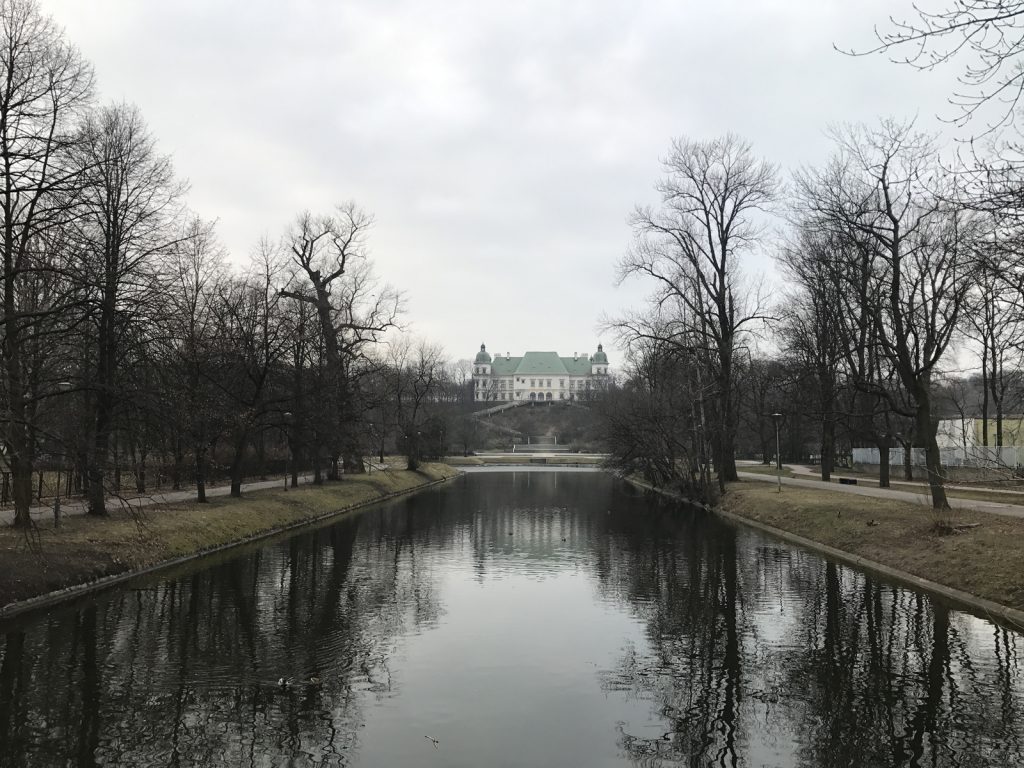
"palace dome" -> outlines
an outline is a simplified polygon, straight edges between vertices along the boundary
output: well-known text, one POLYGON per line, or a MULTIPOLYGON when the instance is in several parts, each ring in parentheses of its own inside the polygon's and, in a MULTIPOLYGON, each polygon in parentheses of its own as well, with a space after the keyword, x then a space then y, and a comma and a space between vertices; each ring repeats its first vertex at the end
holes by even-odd
POLYGON ((591 364, 608 364, 608 360, 607 355, 604 353, 602 344, 598 344, 597 351, 591 358, 591 364))
POLYGON ((480 350, 476 355, 475 362, 477 364, 487 364, 491 363, 492 358, 486 350, 485 344, 481 343, 480 350))

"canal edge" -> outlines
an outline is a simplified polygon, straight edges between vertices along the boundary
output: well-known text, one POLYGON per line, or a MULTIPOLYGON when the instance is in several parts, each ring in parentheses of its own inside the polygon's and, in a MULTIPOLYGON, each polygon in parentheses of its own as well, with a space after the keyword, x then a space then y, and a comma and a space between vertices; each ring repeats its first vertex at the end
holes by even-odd
POLYGON ((954 588, 834 547, 759 521, 753 520, 729 511, 690 500, 678 493, 658 488, 634 478, 622 477, 628 482, 638 487, 676 500, 714 515, 735 525, 744 525, 844 564, 853 566, 890 581, 924 591, 941 598, 959 608, 968 610, 984 618, 999 622, 1019 631, 1024 630, 1024 611, 954 588))
POLYGON ((451 476, 435 480, 410 488, 392 492, 313 517, 269 529, 229 542, 148 566, 102 577, 23 600, 10 603, 0 608, 0 621, 5 621, 21 615, 103 591, 129 580, 156 574, 160 571, 176 567, 197 559, 221 553, 304 527, 311 527, 326 521, 370 506, 413 494, 449 482, 463 476, 463 472, 456 467, 449 467, 456 472, 451 476))

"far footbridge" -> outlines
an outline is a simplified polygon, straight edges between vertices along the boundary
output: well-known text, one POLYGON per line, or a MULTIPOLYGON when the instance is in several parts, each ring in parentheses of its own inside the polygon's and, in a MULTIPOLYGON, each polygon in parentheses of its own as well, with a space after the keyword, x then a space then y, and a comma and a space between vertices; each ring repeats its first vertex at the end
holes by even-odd
POLYGON ((514 440, 512 447, 512 453, 522 452, 531 453, 566 453, 570 451, 569 446, 558 443, 557 435, 547 435, 531 436, 527 435, 524 440, 514 440))

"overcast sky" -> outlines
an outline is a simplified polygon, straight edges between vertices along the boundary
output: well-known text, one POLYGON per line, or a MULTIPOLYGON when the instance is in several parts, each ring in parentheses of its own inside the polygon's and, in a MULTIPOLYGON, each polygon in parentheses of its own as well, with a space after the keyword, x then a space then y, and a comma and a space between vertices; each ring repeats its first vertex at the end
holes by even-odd
MULTIPOLYGON (((371 246, 379 274, 408 294, 407 322, 417 334, 443 344, 451 358, 471 356, 483 340, 492 352, 550 349, 563 353, 594 351, 600 317, 641 303, 649 288, 636 280, 615 288, 615 264, 631 240, 626 218, 635 204, 655 201, 653 188, 671 137, 709 138, 733 130, 788 173, 802 164, 822 163, 830 149, 822 130, 830 123, 917 116, 919 127, 938 130, 956 70, 921 73, 879 57, 849 58, 832 46, 867 47, 889 13, 906 16, 910 0, 517 0, 297 0, 39 0, 96 68, 100 98, 138 103, 159 142, 191 185, 190 204, 202 217, 219 220, 219 234, 237 262, 244 261, 261 235, 277 236, 300 210, 328 211, 335 203, 353 199, 377 218, 371 246)), ((748 263, 750 272, 772 271, 769 253, 748 263)))

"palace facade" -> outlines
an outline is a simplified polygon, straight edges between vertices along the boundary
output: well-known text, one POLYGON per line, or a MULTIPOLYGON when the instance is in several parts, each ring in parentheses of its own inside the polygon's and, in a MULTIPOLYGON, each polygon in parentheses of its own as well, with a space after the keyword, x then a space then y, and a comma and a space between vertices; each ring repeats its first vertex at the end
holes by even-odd
POLYGON ((529 351, 520 356, 498 355, 493 358, 482 343, 473 365, 473 379, 474 401, 497 403, 515 401, 555 402, 591 399, 599 392, 606 388, 609 377, 608 359, 600 343, 592 356, 575 354, 571 357, 560 357, 556 352, 529 351))

